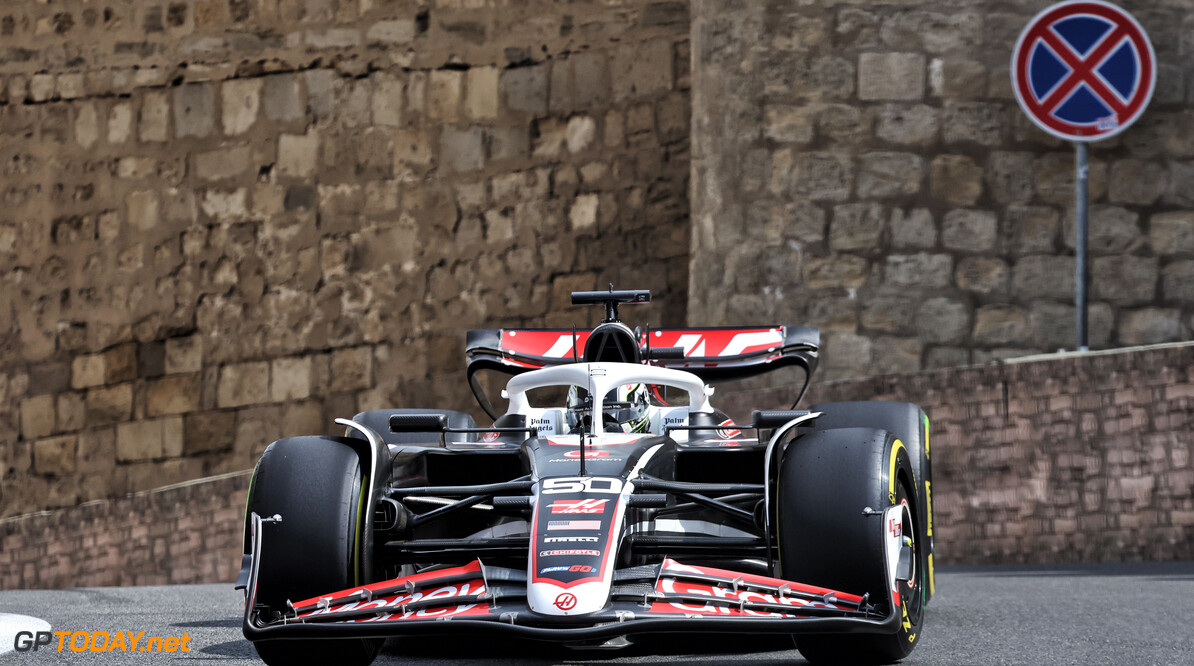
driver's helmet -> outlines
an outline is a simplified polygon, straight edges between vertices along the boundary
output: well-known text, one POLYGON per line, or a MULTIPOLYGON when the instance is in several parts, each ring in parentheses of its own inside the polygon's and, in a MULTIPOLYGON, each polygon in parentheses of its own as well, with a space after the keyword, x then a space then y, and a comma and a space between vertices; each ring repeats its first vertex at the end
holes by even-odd
MULTIPOLYGON (((648 432, 650 424, 648 393, 646 385, 640 383, 623 385, 609 392, 603 402, 603 427, 606 432, 642 433, 648 432)), ((591 403, 587 390, 573 385, 568 392, 567 405, 570 415, 576 415, 591 408, 591 403)))

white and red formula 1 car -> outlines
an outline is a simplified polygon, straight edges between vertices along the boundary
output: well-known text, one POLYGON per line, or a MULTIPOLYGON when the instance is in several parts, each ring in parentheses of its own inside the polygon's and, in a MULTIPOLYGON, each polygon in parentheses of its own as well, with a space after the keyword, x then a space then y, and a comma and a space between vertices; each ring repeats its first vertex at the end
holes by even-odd
POLYGON ((919 407, 904 403, 868 402, 822 404, 805 411, 755 411, 751 424, 735 424, 711 405, 709 381, 740 378, 788 366, 805 371, 798 402, 817 363, 819 332, 809 327, 632 330, 618 320, 617 305, 650 301, 647 291, 574 292, 573 303, 605 305, 605 320, 590 332, 531 330, 473 330, 467 340, 468 383, 494 422, 479 428, 467 413, 428 409, 378 409, 340 420, 346 435, 293 437, 271 443, 258 462, 249 492, 241 586, 247 591, 243 630, 267 663, 369 664, 387 636, 489 632, 583 646, 617 646, 642 633, 706 632, 792 634, 801 653, 813 663, 893 662, 909 654, 919 639, 933 586, 928 419, 919 407), (482 370, 512 375, 501 393, 507 404, 501 414, 484 390, 482 370))

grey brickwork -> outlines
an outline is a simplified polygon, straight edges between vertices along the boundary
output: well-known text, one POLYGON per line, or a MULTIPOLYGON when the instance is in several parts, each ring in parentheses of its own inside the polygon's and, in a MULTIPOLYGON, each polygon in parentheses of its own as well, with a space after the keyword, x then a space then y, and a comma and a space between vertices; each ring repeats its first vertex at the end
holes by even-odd
POLYGON ((250 472, 244 471, 147 491, 116 499, 95 501, 79 507, 0 519, 0 590, 82 587, 214 583, 235 581, 243 548, 243 517, 250 472))

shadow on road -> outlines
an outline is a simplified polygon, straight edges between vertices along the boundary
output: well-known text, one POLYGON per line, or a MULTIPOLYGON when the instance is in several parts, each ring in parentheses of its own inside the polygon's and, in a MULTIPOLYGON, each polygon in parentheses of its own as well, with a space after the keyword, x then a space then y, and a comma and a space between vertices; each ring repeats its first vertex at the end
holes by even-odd
POLYGON ((495 639, 491 636, 462 636, 446 645, 435 641, 391 640, 383 647, 382 656, 409 659, 441 660, 452 663, 468 663, 469 659, 481 663, 510 660, 520 663, 550 664, 569 663, 598 663, 626 658, 661 657, 669 664, 724 663, 728 661, 740 661, 744 653, 751 653, 750 664, 792 664, 791 655, 770 657, 760 653, 790 651, 794 647, 789 637, 761 635, 746 637, 732 634, 713 634, 637 636, 632 645, 621 649, 575 649, 556 644, 524 640, 495 639), (699 654, 701 658, 687 659, 678 655, 699 654))
MULTIPOLYGON (((792 655, 769 655, 765 653, 793 650, 791 639, 784 636, 753 636, 746 640, 740 635, 707 634, 690 636, 678 635, 640 637, 634 644, 626 648, 613 650, 591 649, 572 649, 561 645, 522 640, 496 639, 492 636, 455 636, 449 641, 410 639, 391 639, 385 643, 378 662, 476 664, 512 663, 523 664, 566 664, 599 663, 632 658, 637 659, 658 657, 660 661, 675 665, 742 662, 767 666, 792 666, 792 655), (677 654, 700 654, 699 658, 676 657, 677 654)), ((256 653, 247 640, 236 640, 204 647, 199 652, 211 658, 256 659, 256 653)), ((212 623, 177 624, 173 626, 220 626, 212 623)))

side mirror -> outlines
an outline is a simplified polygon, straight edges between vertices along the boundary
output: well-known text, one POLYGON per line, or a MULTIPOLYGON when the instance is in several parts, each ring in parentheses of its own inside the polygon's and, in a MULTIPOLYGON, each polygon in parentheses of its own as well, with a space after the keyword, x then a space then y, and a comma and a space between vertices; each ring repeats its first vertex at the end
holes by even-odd
POLYGON ((389 419, 389 428, 392 433, 433 432, 442 433, 448 429, 448 416, 441 414, 392 414, 389 419))
POLYGON ((772 410, 768 411, 758 410, 752 411, 752 427, 759 429, 774 429, 782 426, 792 420, 807 416, 811 413, 807 410, 772 410))

